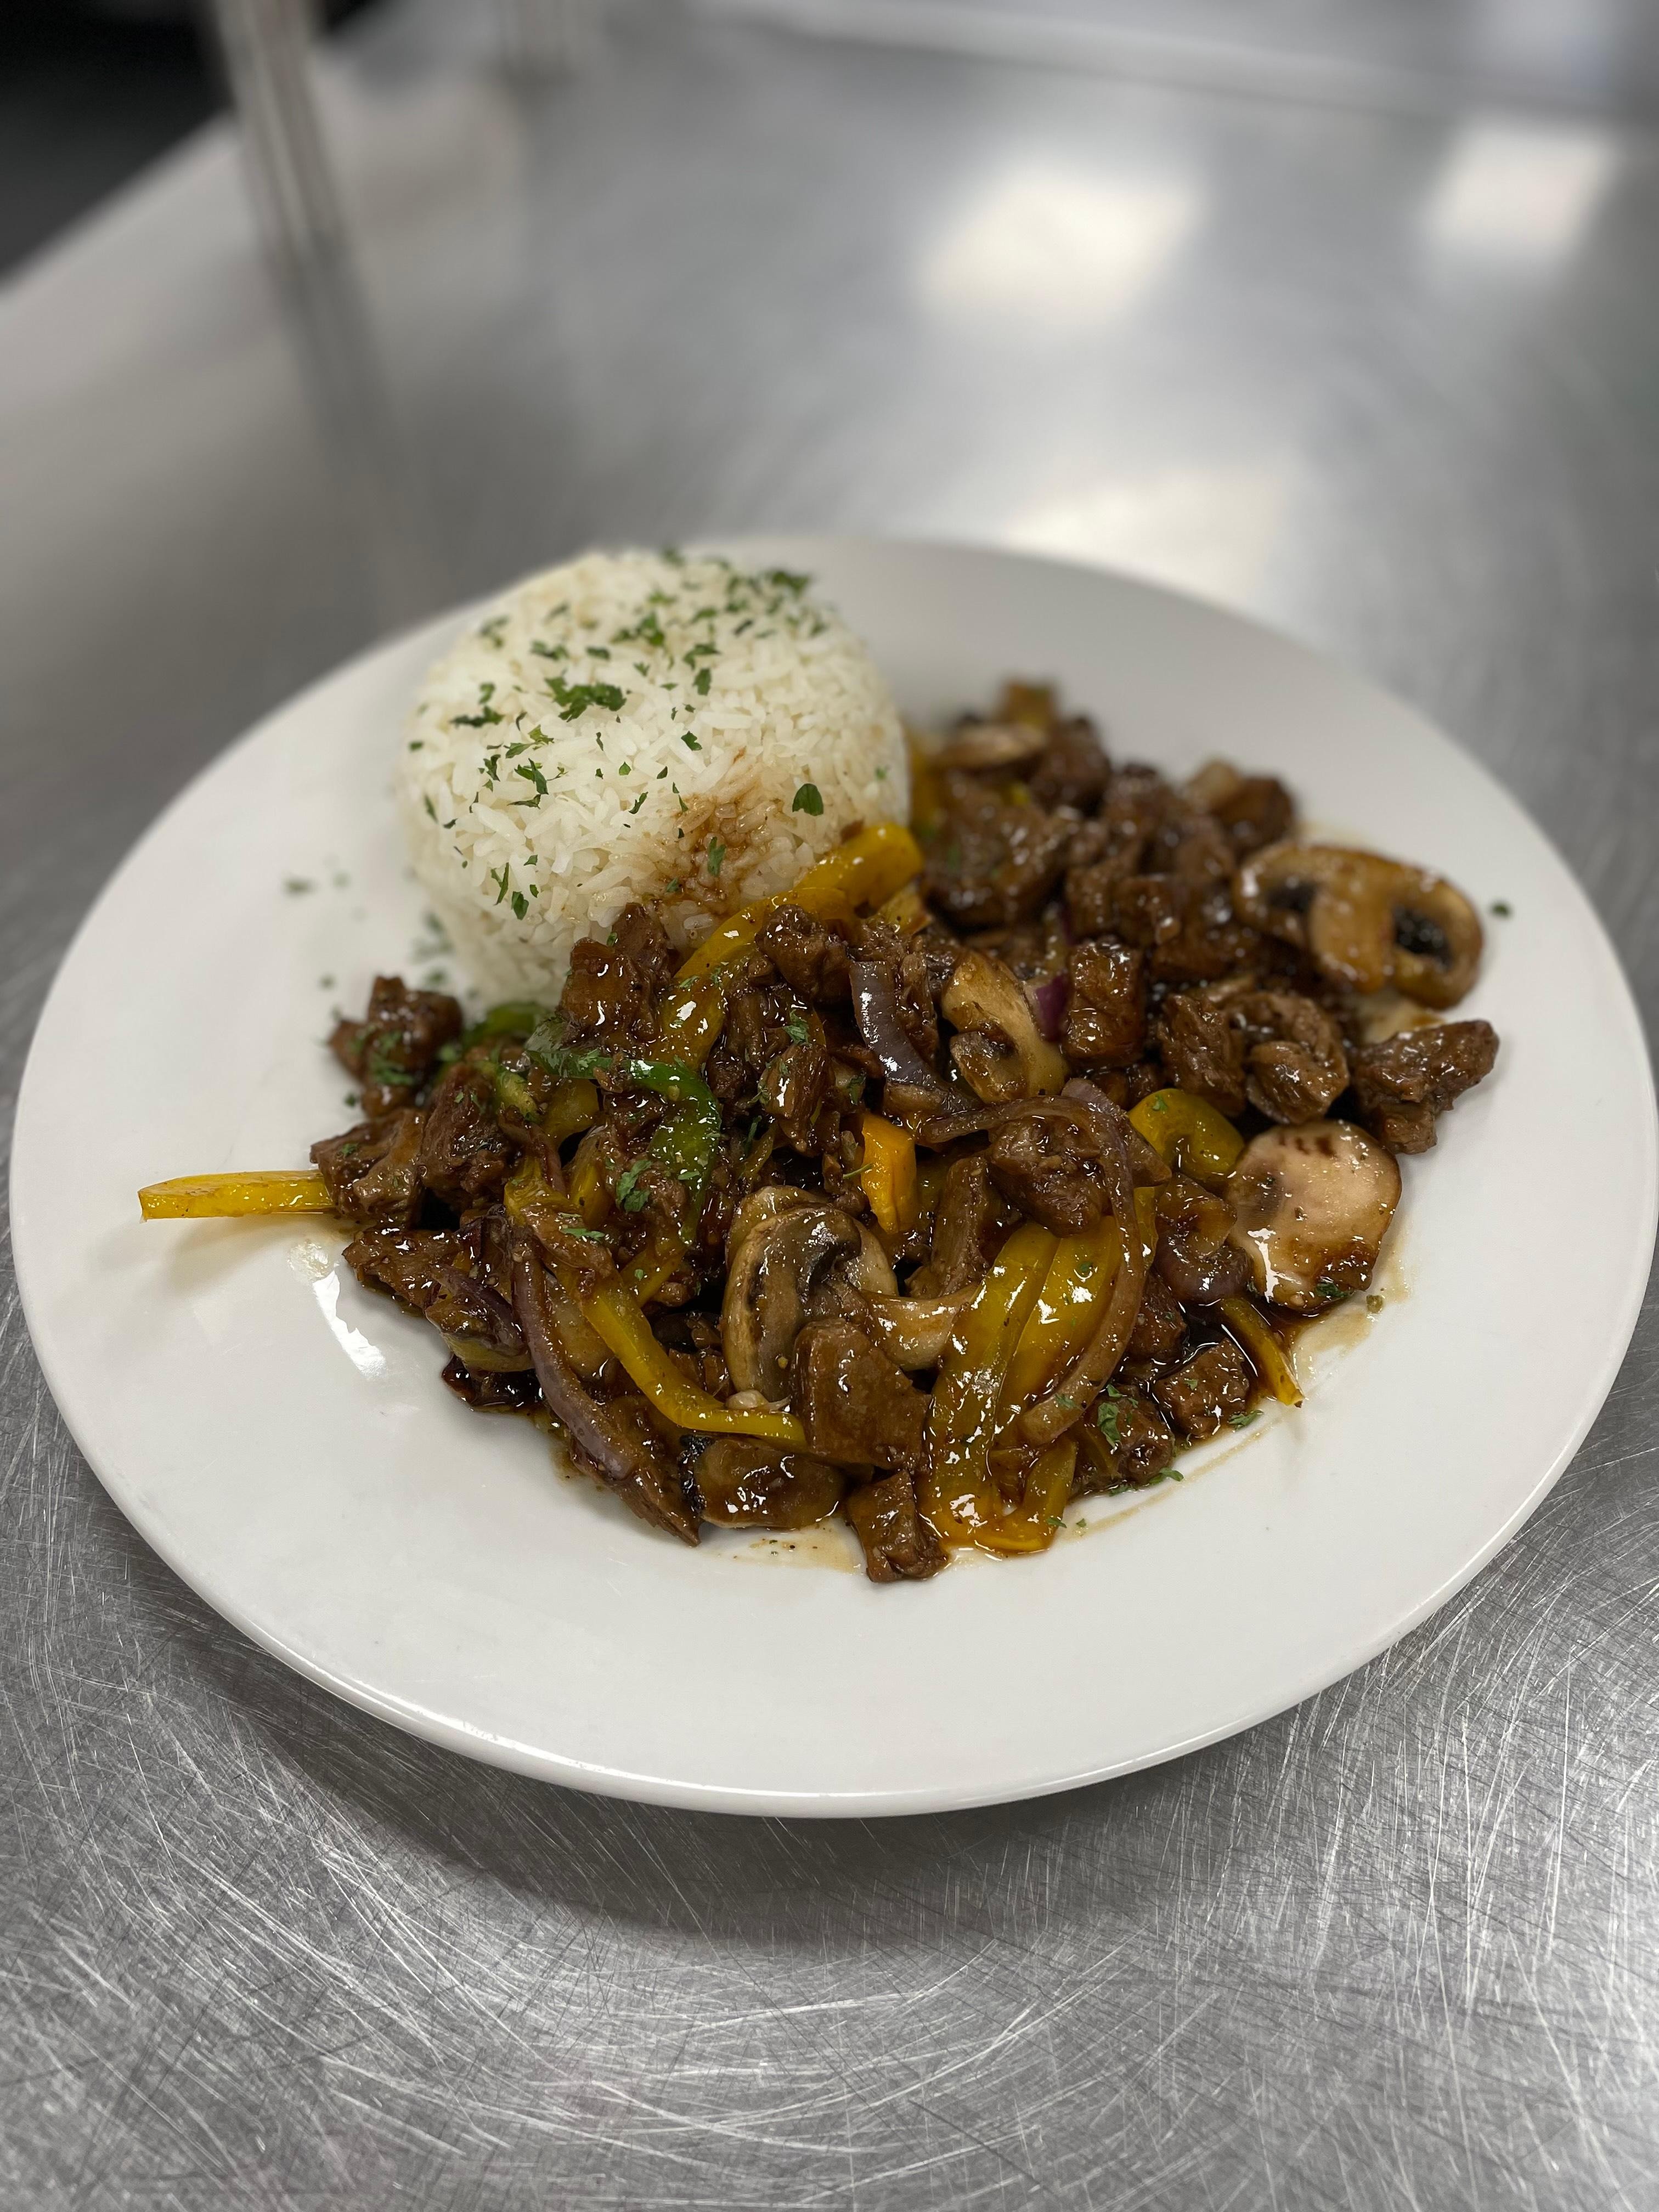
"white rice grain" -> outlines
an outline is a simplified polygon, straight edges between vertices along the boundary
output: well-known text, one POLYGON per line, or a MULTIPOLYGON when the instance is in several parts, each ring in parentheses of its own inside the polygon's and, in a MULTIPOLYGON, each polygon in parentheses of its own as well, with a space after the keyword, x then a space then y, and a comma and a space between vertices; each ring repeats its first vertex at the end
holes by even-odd
POLYGON ((900 720, 875 663, 838 617, 809 595, 810 580, 778 571, 744 573, 716 556, 593 553, 515 586, 428 672, 406 730, 398 787, 417 876, 477 987, 490 996, 556 996, 577 938, 605 931, 629 901, 653 898, 676 942, 689 946, 736 907, 786 889, 857 825, 908 816, 908 774, 900 720))

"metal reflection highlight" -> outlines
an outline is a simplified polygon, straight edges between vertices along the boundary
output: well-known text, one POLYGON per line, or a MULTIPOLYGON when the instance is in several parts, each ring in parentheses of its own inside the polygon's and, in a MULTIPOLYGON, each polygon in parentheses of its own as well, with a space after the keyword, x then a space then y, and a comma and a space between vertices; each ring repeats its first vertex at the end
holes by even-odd
POLYGON ((932 306, 948 311, 1005 316, 1037 325, 1046 333, 1088 326, 1124 313, 1164 273, 1186 244, 1198 221, 1200 195, 1191 183, 1175 178, 1106 179, 1056 164, 1032 161, 1011 169, 966 206, 938 242, 921 271, 923 295, 932 306))

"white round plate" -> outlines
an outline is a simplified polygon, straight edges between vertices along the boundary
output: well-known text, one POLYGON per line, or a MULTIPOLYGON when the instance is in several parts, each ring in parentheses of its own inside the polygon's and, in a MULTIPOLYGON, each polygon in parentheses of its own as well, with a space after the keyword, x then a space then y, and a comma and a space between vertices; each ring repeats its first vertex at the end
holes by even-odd
POLYGON ((1534 1510, 1569 1461, 1610 1388, 1636 1318, 1654 1236, 1656 1118, 1645 1051, 1629 993, 1592 909, 1539 830, 1480 767, 1403 706, 1288 641, 1206 605, 1116 575, 985 550, 810 538, 726 549, 814 574, 874 648, 908 715, 926 721, 985 698, 1007 673, 1049 678, 1104 724, 1114 754, 1184 773, 1215 752, 1284 776, 1316 823, 1449 874, 1484 908, 1505 902, 1467 1012, 1489 1017, 1504 1040, 1497 1073, 1444 1121, 1438 1151, 1406 1164, 1401 1244, 1383 1269, 1383 1310, 1315 1365, 1307 1406, 1187 1457, 1188 1475, 1121 1511, 1091 1499, 1048 1555, 1013 1563, 968 1556, 925 1585, 870 1585, 839 1532, 791 1547, 728 1532, 693 1550, 648 1529, 591 1484, 561 1478, 530 1424, 471 1414, 440 1385, 434 1338, 337 1265, 342 1237, 302 1222, 140 1224, 136 1188, 184 1171, 302 1164, 310 1142, 351 1119, 324 1040, 334 1005, 359 1006, 373 973, 432 965, 387 793, 410 688, 465 617, 454 614, 370 653, 283 708, 205 771, 147 834, 91 912, 58 978, 35 1038, 18 1108, 12 1190, 15 1257, 33 1339, 58 1403, 99 1478, 148 1540, 204 1599, 289 1665, 374 1713, 456 1749, 569 1785, 688 1806, 754 1813, 872 1815, 1013 1800, 1146 1765, 1249 1726, 1343 1676, 1444 1603, 1534 1510))

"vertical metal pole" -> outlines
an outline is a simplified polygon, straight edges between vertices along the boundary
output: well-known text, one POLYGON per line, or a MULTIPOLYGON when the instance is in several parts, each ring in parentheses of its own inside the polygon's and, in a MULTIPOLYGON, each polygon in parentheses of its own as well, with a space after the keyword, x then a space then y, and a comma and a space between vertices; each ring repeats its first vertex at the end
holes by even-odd
POLYGON ((312 0, 210 0, 213 21, 240 124, 250 187, 267 241, 283 258, 295 264, 337 250, 344 236, 339 200, 318 115, 311 52, 314 23, 312 0))
POLYGON ((360 546, 370 618, 378 628, 393 627, 430 605, 439 591, 414 473, 397 422, 378 337, 353 258, 319 113, 313 52, 313 0, 211 0, 211 16, 240 126, 245 169, 304 383, 331 464, 345 520, 360 546))

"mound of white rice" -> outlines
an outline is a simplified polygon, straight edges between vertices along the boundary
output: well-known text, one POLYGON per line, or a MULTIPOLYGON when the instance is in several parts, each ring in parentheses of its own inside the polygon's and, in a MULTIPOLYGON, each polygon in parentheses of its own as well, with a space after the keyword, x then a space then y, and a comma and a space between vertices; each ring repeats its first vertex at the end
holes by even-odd
POLYGON ((809 579, 777 570, 747 574, 715 557, 631 552, 590 555, 516 586, 430 670, 410 716, 398 783, 417 876, 477 987, 491 997, 556 995, 575 939, 605 929, 629 900, 653 899, 677 943, 696 945, 718 919, 751 900, 785 890, 856 825, 908 815, 908 769, 899 717, 874 662, 838 617, 810 596, 809 579))

